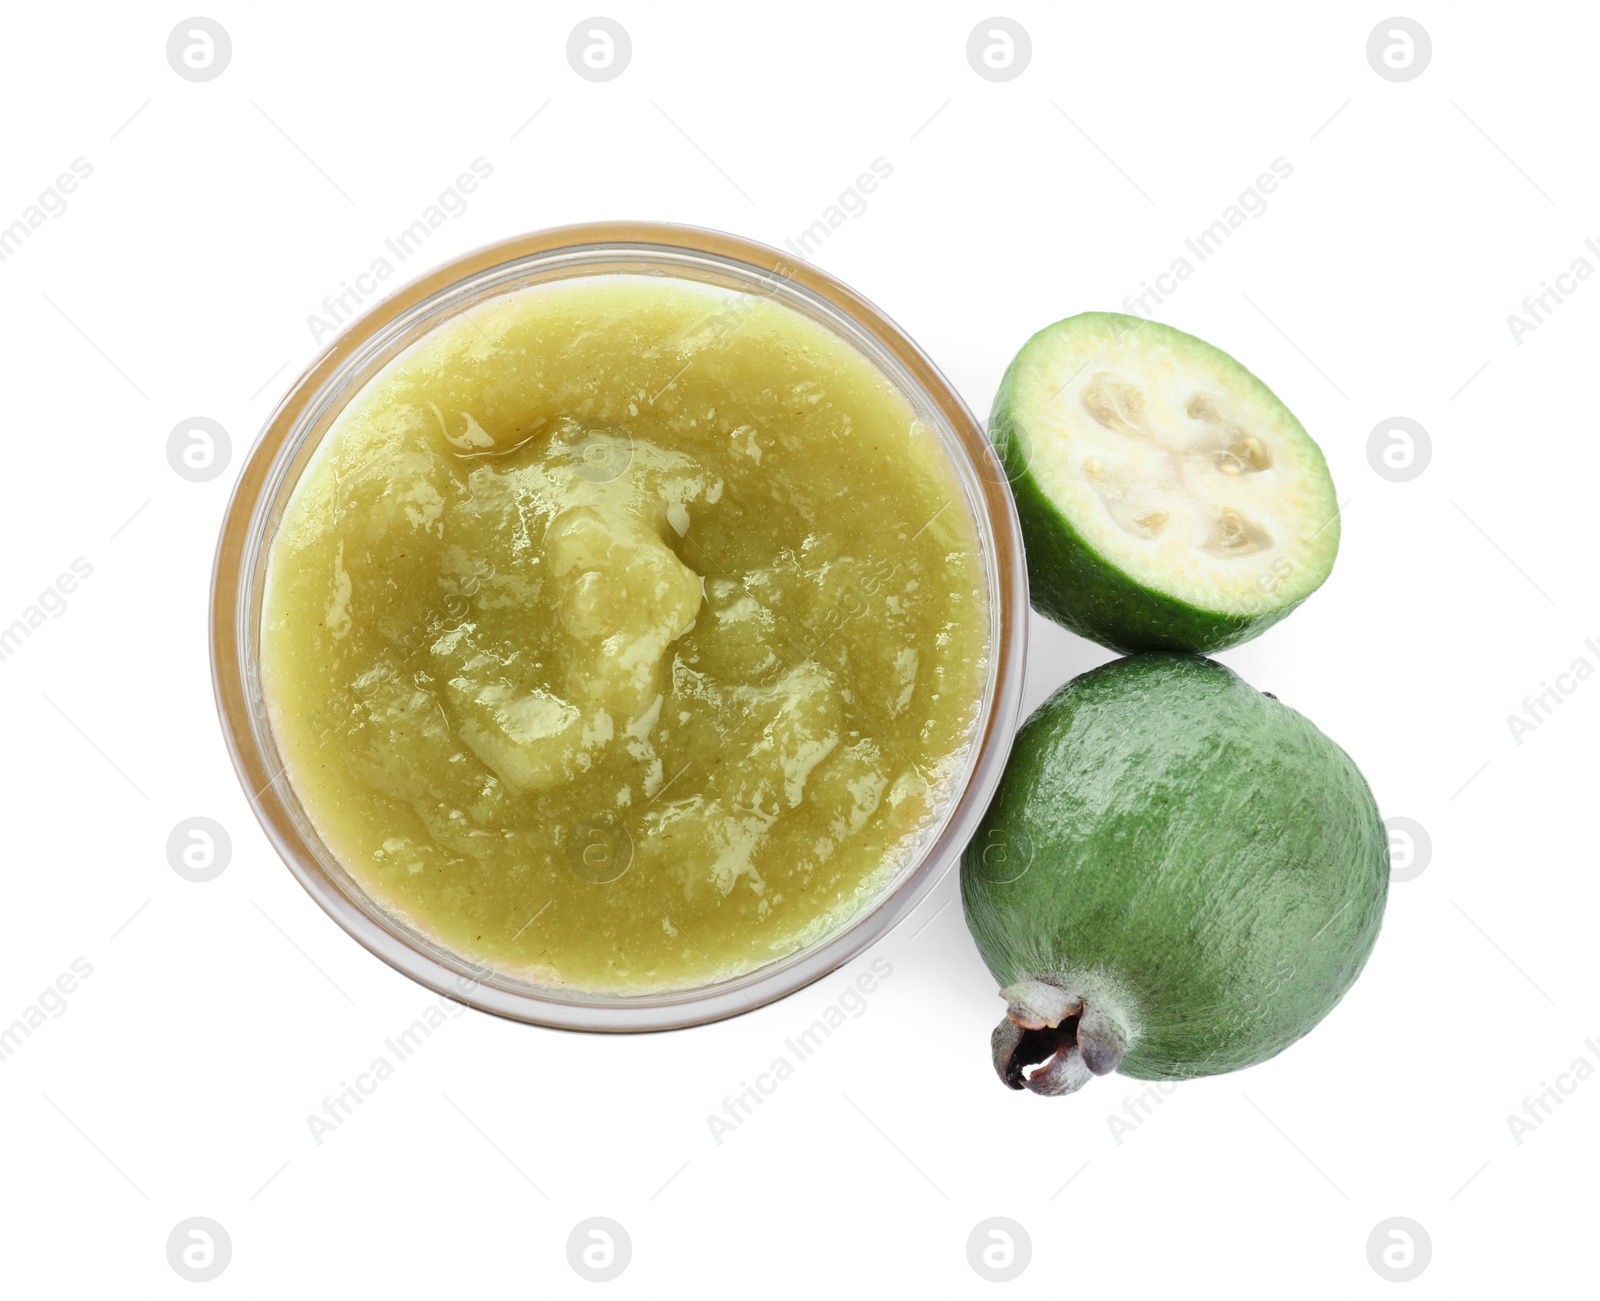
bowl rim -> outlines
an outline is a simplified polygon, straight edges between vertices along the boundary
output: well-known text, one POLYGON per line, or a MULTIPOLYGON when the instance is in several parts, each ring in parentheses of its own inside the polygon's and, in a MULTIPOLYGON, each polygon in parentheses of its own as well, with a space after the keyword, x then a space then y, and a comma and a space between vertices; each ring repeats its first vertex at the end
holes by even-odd
MULTIPOLYGON (((439 995, 508 1019, 562 1029, 608 1032, 664 1030, 709 1023, 765 1006, 825 977, 876 943, 917 907, 955 864, 997 786, 1020 717, 1028 626, 1028 582, 1020 527, 1008 479, 981 425, 920 347, 875 305, 826 272, 767 246, 719 231, 667 223, 615 220, 553 227, 485 245, 446 262, 392 292, 349 321, 295 379, 267 419, 239 470, 219 531, 210 589, 209 640, 214 697, 226 747, 250 807, 273 847, 305 890, 345 932, 382 961, 439 995), (272 500, 285 500, 294 484, 268 492, 284 478, 281 457, 311 440, 296 436, 332 381, 379 335, 420 306, 496 269, 588 251, 596 255, 694 255, 789 283, 846 318, 894 360, 946 422, 969 474, 964 487, 987 524, 993 661, 965 779, 937 835, 926 841, 898 882, 823 939, 743 975, 697 989, 621 998, 579 990, 575 999, 549 997, 422 936, 370 899, 367 907, 330 873, 296 824, 289 801, 299 804, 283 767, 273 771, 257 733, 267 725, 253 704, 247 673, 258 625, 243 604, 258 591, 246 571, 256 560, 251 545, 272 500)), ((361 390, 361 384, 347 385, 329 421, 361 390)), ((383 357, 387 366, 414 338, 383 357)), ((427 327, 434 330, 457 313, 452 312, 427 327)))

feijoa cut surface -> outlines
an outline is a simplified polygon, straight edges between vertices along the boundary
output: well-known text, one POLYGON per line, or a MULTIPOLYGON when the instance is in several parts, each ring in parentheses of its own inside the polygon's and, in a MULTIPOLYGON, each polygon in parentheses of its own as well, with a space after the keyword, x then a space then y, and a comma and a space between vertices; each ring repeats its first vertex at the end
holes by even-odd
POLYGON ((1004 373, 988 429, 1012 484, 1025 536, 1033 603, 1042 613, 1082 635, 1120 651, 1215 651, 1250 639, 1287 615, 1323 583, 1335 561, 1340 531, 1333 484, 1320 449, 1282 401, 1231 356, 1197 338, 1154 321, 1111 313, 1084 313, 1051 325, 1030 338, 1004 373))
POLYGON ((1310 1031, 1358 978, 1378 934, 1387 894, 1389 857, 1386 833, 1370 789, 1351 758, 1306 718, 1211 660, 1187 655, 1147 654, 1117 660, 1074 679, 1043 704, 1018 735, 999 790, 962 862, 962 896, 969 928, 1008 1005, 993 1041, 996 1068, 1007 1085, 1046 1094, 1072 1092, 1094 1074, 1116 1069, 1140 1079, 1179 1080, 1240 1069, 1271 1057, 1310 1031))

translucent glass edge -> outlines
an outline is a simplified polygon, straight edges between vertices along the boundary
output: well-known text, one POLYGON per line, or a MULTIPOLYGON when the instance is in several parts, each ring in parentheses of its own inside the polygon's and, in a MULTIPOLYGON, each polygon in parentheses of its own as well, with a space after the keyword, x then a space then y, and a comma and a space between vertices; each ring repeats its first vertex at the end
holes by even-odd
MULTIPOLYGON (((591 274, 627 274, 626 259, 672 264, 672 273, 702 267, 748 292, 751 282, 775 288, 773 296, 800 301, 812 315, 869 357, 936 432, 959 481, 984 551, 990 630, 986 680, 961 771, 951 781, 940 812, 905 865, 853 916, 820 940, 717 984, 631 996, 540 986, 479 966, 406 923, 361 888, 316 835, 291 788, 282 802, 301 843, 289 844, 278 827, 264 823, 275 848, 321 906, 364 946, 420 983, 485 1011, 562 1028, 615 1030, 665 1028, 720 1019, 787 995, 826 975, 868 948, 908 915, 945 876, 997 782, 1019 711, 1026 632, 1026 579, 1018 555, 1012 556, 1013 610, 1004 610, 1000 551, 1004 545, 982 491, 982 477, 944 402, 843 305, 781 274, 707 250, 645 241, 618 241, 535 252, 475 271, 441 287, 382 322, 303 400, 255 498, 240 567, 235 631, 247 697, 259 697, 258 620, 267 554, 268 525, 286 499, 284 479, 318 424, 338 418, 333 404, 359 390, 353 381, 375 361, 380 369, 444 320, 503 292, 520 277, 593 267, 591 274), (997 748, 988 735, 995 729, 1005 738, 997 748), (1013 646, 1004 644, 1009 613, 1013 646)), ((276 764, 279 755, 264 707, 248 708, 250 737, 262 756, 276 764)), ((904 332, 874 307, 879 323, 936 376, 960 412, 972 418, 951 386, 904 332)), ((1007 535, 1016 543, 1014 510, 1007 535)), ((273 781, 288 783, 278 765, 273 781)))

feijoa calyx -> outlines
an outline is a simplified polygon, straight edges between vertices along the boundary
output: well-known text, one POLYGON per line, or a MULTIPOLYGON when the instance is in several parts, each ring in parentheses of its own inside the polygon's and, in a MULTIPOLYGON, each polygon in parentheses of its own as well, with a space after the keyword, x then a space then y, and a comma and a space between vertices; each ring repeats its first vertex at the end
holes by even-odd
POLYGON ((1057 322, 1029 338, 1004 374, 991 413, 989 433, 1012 487, 1026 542, 1032 600, 1040 612, 1078 633, 1120 651, 1215 651, 1254 637, 1291 612, 1328 577, 1338 548, 1339 522, 1333 484, 1320 449, 1293 414, 1256 376, 1212 344, 1155 321, 1092 311, 1057 322))
POLYGON ((1368 958, 1382 922, 1389 868, 1387 836, 1371 792, 1352 760, 1310 721, 1214 661, 1187 655, 1149 654, 1119 659, 1072 680, 1041 706, 1020 731, 998 791, 961 864, 962 897, 969 929, 1008 1006, 992 1040, 995 1066, 1005 1084, 1043 1094, 1069 1093, 1112 1069, 1143 1080, 1179 1080, 1240 1069, 1271 1057, 1309 1032, 1351 987, 1368 958))

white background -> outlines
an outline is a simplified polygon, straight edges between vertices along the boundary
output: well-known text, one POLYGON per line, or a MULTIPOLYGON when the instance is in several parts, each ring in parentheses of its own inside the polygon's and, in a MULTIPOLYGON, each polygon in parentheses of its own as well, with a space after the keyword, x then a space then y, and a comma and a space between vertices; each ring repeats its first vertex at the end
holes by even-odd
MULTIPOLYGON (((568 1231, 593 1214, 625 1225, 633 1260, 604 1295, 1043 1295, 1379 1296, 1398 1286, 1368 1264, 1368 1234, 1393 1215, 1424 1226, 1433 1259, 1402 1295, 1461 1298, 1590 1291, 1600 1077, 1585 1080, 1519 1143, 1506 1119, 1581 1056, 1600 1067, 1593 679, 1519 745, 1505 719, 1600 639, 1594 571, 1596 281, 1588 281, 1518 344, 1505 318, 1600 236, 1593 67, 1600 17, 1590 6, 1417 4, 1433 61, 1405 84, 1378 77, 1364 51, 1383 6, 1022 4, 1005 10, 1031 34, 1031 64, 1005 84, 979 78, 964 53, 983 6, 614 4, 634 51, 621 77, 594 85, 566 62, 576 6, 224 4, 205 10, 231 33, 233 60, 215 81, 180 80, 164 53, 181 8, 8 6, 0 39, 0 225, 16 217, 79 156, 94 173, 0 268, 6 447, 0 623, 10 623, 78 556, 94 573, 0 668, 8 824, 0 1025, 82 957, 94 973, 1 1067, 0 1278, 7 1296, 590 1295, 565 1255, 568 1231), (776 244, 796 235, 880 156, 894 173, 813 259, 879 303, 927 349, 981 415, 1009 356, 1035 328, 1082 309, 1117 309, 1280 156, 1293 176, 1156 314, 1231 350, 1275 388, 1324 446, 1344 504, 1342 552, 1328 585, 1285 624, 1222 659, 1320 724, 1363 766, 1386 814, 1417 819, 1433 839, 1427 870, 1393 888, 1383 935, 1359 985, 1315 1033, 1272 1063, 1181 1087, 1130 1134, 1107 1123, 1142 1086, 1114 1075, 1065 1100, 1009 1093, 992 1076, 986 1040, 1002 1007, 963 927, 952 873, 912 919, 855 964, 784 1002, 716 1026, 650 1037, 566 1036, 462 1011, 319 1146, 305 1120, 434 999, 350 942, 305 896, 256 828, 219 741, 208 677, 206 599, 214 537, 235 474, 265 415, 317 348, 306 319, 479 156, 494 173, 404 270, 402 280, 476 245, 545 225, 622 216, 694 222, 776 244), (719 1146, 705 1122, 877 956, 894 968, 867 1006, 719 1146), (192 885, 167 866, 168 831, 197 814, 229 828, 234 855, 220 879, 192 885), (195 414, 221 421, 233 439, 228 471, 196 485, 168 468, 167 433, 195 414), (222 1223, 234 1254, 220 1279, 196 1286, 167 1265, 167 1234, 190 1215, 222 1223), (992 1215, 1024 1226, 1033 1260, 1016 1284, 994 1285, 968 1267, 967 1234, 992 1215), (1426 426, 1433 460, 1412 482, 1389 483, 1368 465, 1369 432, 1397 414, 1426 426)), ((1035 619, 1027 707, 1108 653, 1035 619)))

